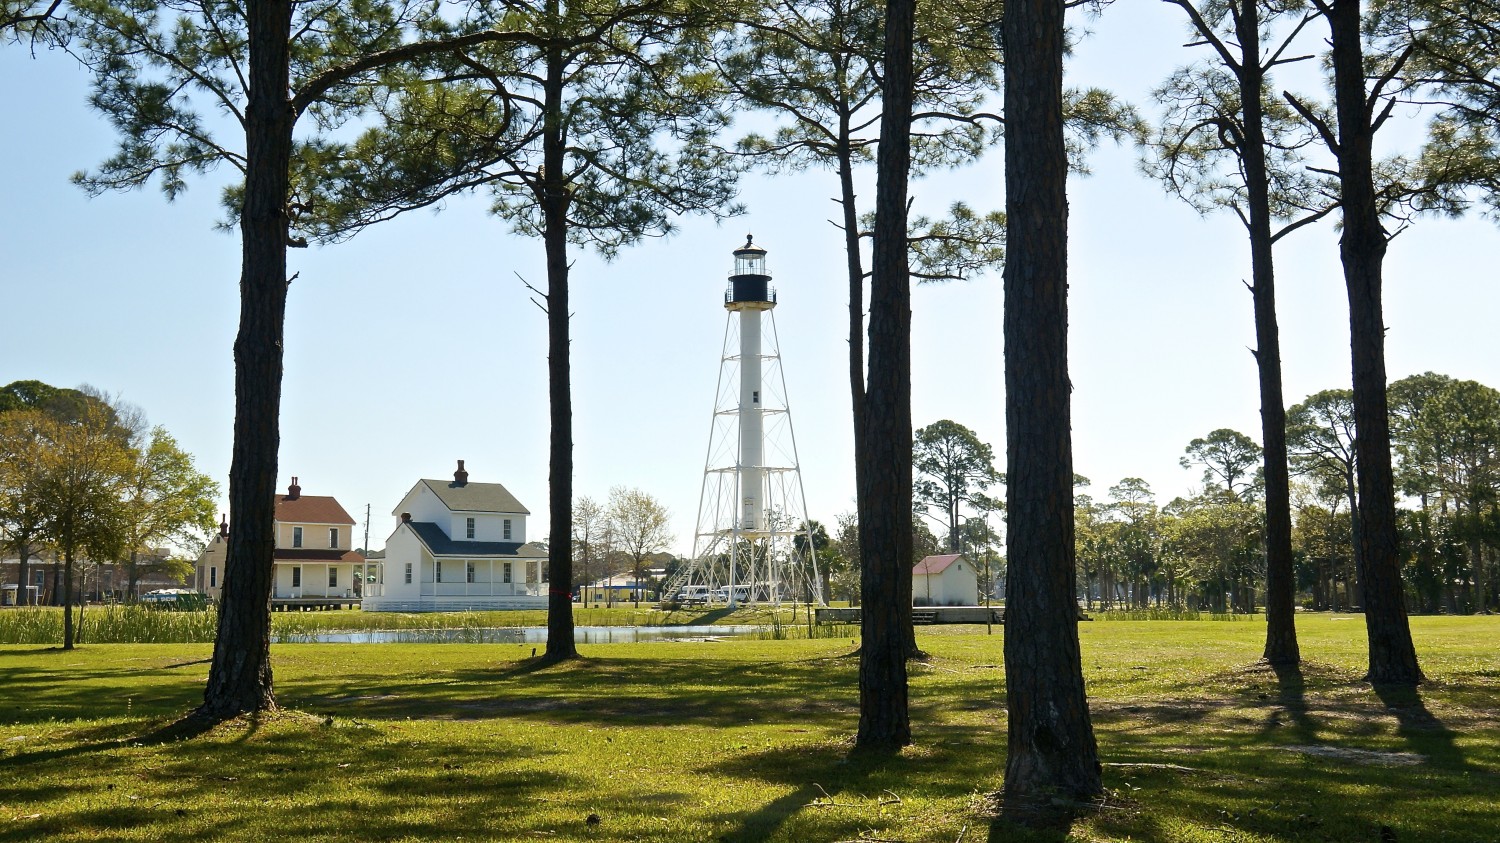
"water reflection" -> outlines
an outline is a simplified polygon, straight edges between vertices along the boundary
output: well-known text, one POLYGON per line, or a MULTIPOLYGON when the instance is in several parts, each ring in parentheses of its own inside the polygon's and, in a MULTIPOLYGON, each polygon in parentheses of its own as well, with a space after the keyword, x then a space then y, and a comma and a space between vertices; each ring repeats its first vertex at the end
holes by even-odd
MULTIPOLYGON (((276 643, 511 643, 545 643, 548 630, 544 627, 487 628, 377 630, 350 632, 285 633, 277 634, 276 643)), ((703 641, 752 633, 764 629, 754 625, 700 625, 696 626, 575 626, 575 642, 587 644, 612 643, 633 643, 651 641, 703 641)))

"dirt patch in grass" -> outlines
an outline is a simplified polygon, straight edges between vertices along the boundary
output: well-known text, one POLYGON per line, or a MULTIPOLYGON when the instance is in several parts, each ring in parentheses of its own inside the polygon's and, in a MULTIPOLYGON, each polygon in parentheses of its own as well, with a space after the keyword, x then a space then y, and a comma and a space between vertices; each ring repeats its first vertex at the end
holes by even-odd
POLYGON ((1295 745, 1287 745, 1279 748, 1284 751, 1366 765, 1385 766, 1413 766, 1425 763, 1426 757, 1417 753, 1367 750, 1348 747, 1295 745))

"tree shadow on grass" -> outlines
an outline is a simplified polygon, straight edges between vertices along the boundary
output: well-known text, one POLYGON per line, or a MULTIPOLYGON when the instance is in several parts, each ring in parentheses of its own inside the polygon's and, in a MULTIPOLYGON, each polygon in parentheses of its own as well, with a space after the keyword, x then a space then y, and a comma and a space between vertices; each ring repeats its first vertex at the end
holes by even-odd
POLYGON ((1420 691, 1414 686, 1374 685, 1373 690, 1387 711, 1397 719, 1397 734, 1407 742, 1412 749, 1428 757, 1435 765, 1454 770, 1468 771, 1471 765, 1456 742, 1457 735, 1433 714, 1427 707, 1420 691))
POLYGON ((826 662, 764 662, 679 659, 580 658, 545 668, 532 662, 481 669, 456 669, 420 677, 373 672, 302 676, 282 684, 280 696, 290 705, 312 711, 338 711, 347 716, 372 720, 427 719, 462 720, 521 718, 551 723, 605 723, 629 727, 679 724, 733 727, 755 721, 807 726, 844 724, 852 705, 843 692, 848 666, 830 670, 826 662))
POLYGON ((18 767, 130 747, 153 747, 194 739, 228 722, 241 722, 247 725, 235 742, 247 741, 261 727, 261 716, 257 714, 246 715, 233 721, 218 721, 200 717, 191 712, 175 720, 138 732, 133 724, 100 726, 71 732, 70 737, 77 743, 64 748, 17 754, 5 757, 6 764, 18 767))
MULTIPOLYGON (((734 828, 721 839, 735 843, 779 839, 835 840, 904 838, 902 798, 919 791, 924 800, 950 800, 961 805, 970 804, 976 783, 993 776, 999 747, 994 732, 985 724, 948 718, 951 712, 939 706, 913 704, 911 712, 915 743, 904 749, 855 749, 849 739, 824 739, 732 755, 700 768, 709 777, 729 776, 753 784, 772 784, 792 789, 764 803, 721 813, 714 821, 734 828)), ((834 734, 852 732, 858 713, 851 708, 834 734)), ((952 814, 954 836, 968 811, 960 809, 952 814)))
POLYGON ((1276 707, 1269 714, 1262 729, 1263 733, 1289 726, 1291 737, 1300 744, 1315 742, 1318 730, 1315 722, 1310 715, 1306 695, 1306 683, 1301 665, 1288 665, 1270 665, 1276 676, 1277 686, 1276 707))
MULTIPOLYGON (((542 801, 566 803, 581 829, 588 799, 577 779, 551 762, 547 751, 518 746, 475 745, 463 736, 411 737, 327 722, 297 712, 268 716, 263 730, 249 718, 238 722, 240 734, 220 731, 205 738, 152 749, 132 742, 117 761, 82 763, 66 760, 18 771, 4 764, 0 784, 20 816, 0 825, 0 842, 74 837, 176 841, 281 839, 444 840, 472 832, 479 839, 525 839, 558 833, 553 821, 514 807, 542 801)), ((171 738, 179 734, 169 726, 141 737, 171 738)))

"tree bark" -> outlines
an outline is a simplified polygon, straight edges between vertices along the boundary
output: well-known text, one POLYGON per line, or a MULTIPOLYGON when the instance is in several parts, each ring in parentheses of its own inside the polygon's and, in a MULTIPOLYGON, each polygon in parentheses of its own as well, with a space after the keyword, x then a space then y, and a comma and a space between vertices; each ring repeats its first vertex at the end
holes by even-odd
POLYGON ((30 543, 22 540, 17 547, 18 555, 18 588, 16 604, 22 606, 28 605, 29 588, 29 573, 30 543))
POLYGON ((244 204, 240 221, 242 241, 241 314, 234 348, 236 405, 229 497, 234 528, 229 535, 214 652, 200 717, 217 720, 275 708, 270 657, 270 601, 272 568, 285 313, 289 281, 287 275, 289 172, 295 117, 289 97, 289 49, 292 6, 291 0, 249 0, 245 6, 248 25, 249 86, 245 125, 247 158, 244 204))
POLYGON ((912 48, 916 0, 889 0, 886 7, 882 122, 877 160, 877 189, 869 323, 869 371, 862 422, 862 466, 857 476, 860 542, 862 554, 862 640, 859 671, 860 717, 855 750, 891 751, 911 742, 906 664, 910 648, 912 527, 912 432, 910 416, 910 285, 907 258, 907 183, 910 158, 910 118, 913 94, 912 48))
MULTIPOLYGON (((572 575, 572 541, 573 467, 569 320, 570 315, 567 237, 569 191, 565 179, 566 128, 563 121, 562 92, 565 67, 560 47, 548 47, 544 100, 543 172, 540 201, 543 209, 548 285, 547 302, 550 423, 551 432, 550 457, 548 632, 544 658, 551 663, 577 657, 570 590, 572 575)), ((550 13, 555 16, 555 2, 550 13)))
MULTIPOLYGON (((842 117, 841 128, 845 133, 839 150, 838 165, 849 291, 849 375, 853 411, 855 446, 856 454, 860 453, 861 430, 865 396, 864 373, 864 306, 863 295, 864 275, 860 252, 859 221, 853 177, 852 151, 848 148, 847 131, 847 117, 842 117)), ((861 462, 856 459, 856 489, 861 462)))
POLYGON ((1237 39, 1242 50, 1238 77, 1243 113, 1244 142, 1241 151, 1244 167, 1252 265, 1252 294, 1257 340, 1256 358, 1260 391, 1265 492, 1266 584, 1267 630, 1263 658, 1272 665, 1295 665, 1301 661, 1295 626, 1295 578, 1292 555, 1289 475, 1278 324, 1276 310, 1272 230, 1264 125, 1264 69, 1261 63, 1258 0, 1242 0, 1234 9, 1237 39))
POLYGON ((64 570, 63 604, 64 608, 64 633, 63 650, 71 650, 75 648, 75 640, 73 624, 74 564, 73 552, 69 550, 65 555, 64 570))
POLYGON ((132 548, 127 565, 127 602, 135 602, 137 595, 138 577, 137 570, 138 552, 132 548))
POLYGON ((1073 481, 1070 422, 1070 384, 1067 368, 1067 168, 1062 117, 1064 10, 1063 0, 1011 0, 1003 21, 1003 51, 1007 61, 1004 96, 1007 131, 1005 174, 1008 255, 1004 271, 1004 327, 1009 527, 1005 662, 1008 714, 1008 748, 1004 792, 1007 804, 1027 805, 1060 796, 1086 800, 1102 793, 1101 772, 1082 676, 1077 624, 1073 481))
POLYGON ((1391 462, 1382 305, 1382 264, 1387 245, 1373 184, 1372 111, 1366 90, 1361 38, 1361 0, 1332 0, 1328 14, 1338 126, 1338 160, 1344 222, 1340 248, 1349 303, 1360 526, 1358 541, 1362 565, 1360 572, 1369 647, 1369 670, 1366 679, 1375 684, 1413 685, 1423 680, 1410 634, 1401 581, 1391 462))

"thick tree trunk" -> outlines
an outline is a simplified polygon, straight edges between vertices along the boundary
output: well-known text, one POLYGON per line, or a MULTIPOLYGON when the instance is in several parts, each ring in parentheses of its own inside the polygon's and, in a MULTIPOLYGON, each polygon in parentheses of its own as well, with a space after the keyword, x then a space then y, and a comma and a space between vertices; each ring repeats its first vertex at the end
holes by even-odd
POLYGON ((1101 770, 1083 682, 1077 624, 1073 481, 1070 421, 1070 384, 1067 367, 1067 167, 1062 118, 1064 7, 1063 0, 1010 0, 1003 22, 1003 50, 1007 63, 1004 93, 1007 134, 1005 169, 1008 255, 1004 271, 1004 325, 1009 527, 1005 662, 1008 714, 1008 752, 1004 784, 1006 802, 1019 805, 1043 803, 1052 796, 1085 800, 1102 793, 1101 770))
MULTIPOLYGON (((1483 570, 1483 557, 1481 545, 1479 539, 1471 535, 1466 548, 1470 563, 1474 591, 1473 610, 1475 614, 1484 614, 1486 609, 1485 598, 1485 580, 1483 570)), ((1475 530, 1479 527, 1477 515, 1473 517, 1475 530)))
POLYGON ((22 541, 18 547, 18 585, 16 602, 18 606, 25 606, 34 601, 29 601, 29 573, 30 543, 22 541))
POLYGON ((64 615, 64 633, 63 650, 72 650, 75 646, 75 640, 73 624, 74 560, 72 551, 65 552, 63 597, 64 615))
POLYGON ((137 570, 138 556, 138 552, 132 549, 127 565, 127 601, 133 603, 137 598, 138 576, 137 570))
POLYGON ((1344 225, 1340 246, 1349 303, 1360 526, 1358 544, 1362 565, 1359 571, 1369 643, 1369 672, 1366 678, 1372 683, 1413 685, 1423 678, 1415 654, 1402 594, 1391 460, 1382 307, 1382 265, 1387 243, 1373 186, 1371 109, 1367 99, 1362 51, 1360 0, 1332 0, 1329 18, 1339 141, 1338 159, 1344 225))
POLYGON ((859 671, 860 713, 855 749, 889 751, 911 742, 906 664, 910 649, 912 525, 910 386, 910 285, 907 260, 907 181, 910 156, 909 126, 913 92, 912 58, 915 0, 889 0, 886 8, 883 95, 884 108, 877 162, 877 189, 869 328, 869 371, 862 422, 862 464, 858 476, 859 531, 862 555, 862 640, 859 671))
POLYGON ((247 172, 241 221, 242 248, 241 315, 234 348, 236 405, 229 495, 232 529, 228 542, 215 647, 200 717, 217 720, 275 708, 270 657, 270 608, 285 313, 288 285, 287 271, 289 172, 295 116, 288 97, 290 28, 293 4, 287 0, 249 0, 246 6, 250 71, 246 123, 247 172))
POLYGON ((1267 631, 1263 657, 1271 665, 1296 665, 1300 660, 1295 624, 1295 578, 1292 553, 1289 476, 1278 325, 1276 307, 1270 201, 1266 161, 1263 106, 1264 72, 1261 63, 1257 0, 1242 0, 1235 9, 1236 33, 1241 48, 1240 87, 1245 138, 1241 154, 1244 167, 1252 265, 1252 292, 1257 340, 1256 358, 1260 391, 1265 492, 1266 584, 1267 631))
POLYGON ((544 659, 551 662, 577 657, 570 590, 572 575, 572 550, 573 460, 569 328, 570 310, 567 235, 568 186, 564 183, 566 139, 562 103, 564 61, 558 49, 549 49, 544 105, 543 180, 541 191, 548 279, 547 302, 550 421, 551 430, 549 503, 550 525, 549 547, 548 632, 544 659))
MULTIPOLYGON (((864 306, 863 295, 864 275, 860 251, 859 221, 853 177, 852 152, 849 148, 847 137, 847 116, 841 120, 841 130, 845 132, 839 151, 840 200, 844 233, 849 293, 849 374, 853 413, 856 456, 860 453, 859 443, 862 437, 861 423, 865 396, 864 373, 864 306)), ((861 462, 856 458, 856 489, 861 462)))

